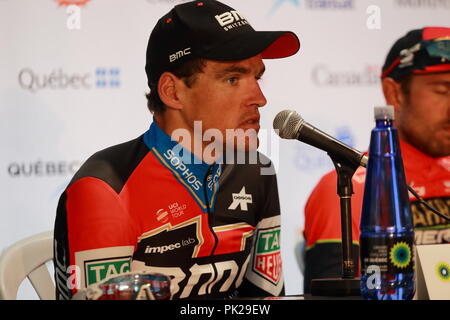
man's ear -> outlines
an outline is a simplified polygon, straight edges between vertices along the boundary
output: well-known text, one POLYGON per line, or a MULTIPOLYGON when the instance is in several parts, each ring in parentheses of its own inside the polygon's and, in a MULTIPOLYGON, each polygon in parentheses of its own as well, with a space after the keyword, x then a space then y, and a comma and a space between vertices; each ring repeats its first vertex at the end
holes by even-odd
POLYGON ((399 108, 403 105, 405 98, 401 89, 400 84, 393 79, 388 77, 382 80, 382 87, 384 96, 387 104, 390 105, 394 106, 395 110, 399 112, 399 108))
POLYGON ((158 84, 158 93, 162 102, 169 108, 180 110, 184 107, 183 106, 179 98, 179 92, 178 92, 181 80, 179 79, 173 74, 169 72, 164 72, 160 77, 158 84))

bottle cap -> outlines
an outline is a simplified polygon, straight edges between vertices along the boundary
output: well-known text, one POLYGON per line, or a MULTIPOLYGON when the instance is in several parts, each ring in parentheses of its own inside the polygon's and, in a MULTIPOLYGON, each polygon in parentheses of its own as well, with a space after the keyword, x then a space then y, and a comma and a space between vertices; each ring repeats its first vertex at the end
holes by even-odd
POLYGON ((394 107, 391 105, 388 105, 384 106, 376 106, 374 109, 374 116, 375 120, 394 120, 394 107))

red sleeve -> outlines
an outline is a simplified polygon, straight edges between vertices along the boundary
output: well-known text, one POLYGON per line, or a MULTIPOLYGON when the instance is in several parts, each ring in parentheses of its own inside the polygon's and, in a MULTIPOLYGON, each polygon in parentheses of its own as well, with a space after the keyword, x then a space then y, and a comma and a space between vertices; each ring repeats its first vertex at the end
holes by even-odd
POLYGON ((137 244, 136 228, 137 224, 128 213, 125 202, 110 186, 100 179, 87 177, 74 182, 67 190, 66 210, 68 247, 70 266, 70 279, 68 285, 74 295, 79 288, 84 288, 103 279, 108 276, 123 272, 130 271, 131 260, 137 244))
POLYGON ((111 187, 101 180, 91 177, 87 177, 77 181, 68 188, 66 205, 68 230, 68 237, 71 253, 85 250, 109 247, 131 245, 135 246, 137 238, 133 229, 132 220, 122 202, 120 197, 111 187))

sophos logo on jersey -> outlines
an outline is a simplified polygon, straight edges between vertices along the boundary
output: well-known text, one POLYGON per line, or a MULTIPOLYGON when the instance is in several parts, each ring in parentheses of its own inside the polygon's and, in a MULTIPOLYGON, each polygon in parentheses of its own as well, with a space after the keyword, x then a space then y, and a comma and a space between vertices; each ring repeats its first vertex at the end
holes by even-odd
POLYGON ((162 254, 168 251, 171 251, 182 248, 184 246, 188 246, 196 243, 195 239, 194 239, 190 237, 189 238, 176 243, 160 246, 153 247, 149 246, 146 247, 145 252, 147 254, 156 254, 154 253, 162 254))
POLYGON ((189 170, 179 157, 177 157, 171 149, 169 149, 162 155, 169 161, 171 165, 181 176, 184 180, 190 184, 194 189, 198 191, 203 185, 201 181, 197 179, 197 178, 194 173, 189 170))
POLYGON ((228 31, 234 28, 243 26, 249 24, 247 20, 239 13, 235 10, 231 10, 231 11, 220 14, 215 16, 216 20, 218 21, 220 26, 226 31, 228 31))
POLYGON ((218 168, 215 175, 214 176, 210 175, 207 179, 207 185, 210 190, 213 190, 214 186, 217 183, 222 171, 221 168, 218 168))

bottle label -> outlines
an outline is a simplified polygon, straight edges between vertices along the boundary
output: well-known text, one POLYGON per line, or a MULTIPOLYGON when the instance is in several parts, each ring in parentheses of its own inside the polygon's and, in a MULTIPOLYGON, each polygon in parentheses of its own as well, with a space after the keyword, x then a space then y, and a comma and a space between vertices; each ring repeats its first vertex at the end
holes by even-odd
POLYGON ((380 268, 380 272, 389 274, 402 273, 412 273, 414 270, 414 246, 413 248, 414 238, 413 234, 408 236, 398 237, 384 237, 362 238, 360 239, 361 255, 361 269, 363 276, 369 266, 377 266, 380 268))

